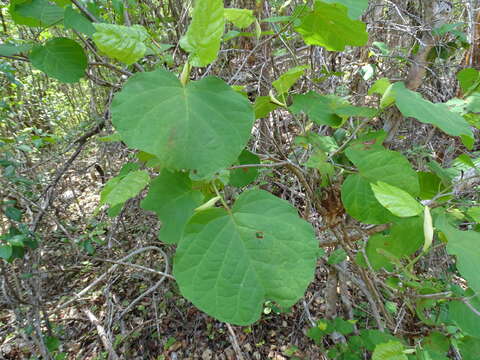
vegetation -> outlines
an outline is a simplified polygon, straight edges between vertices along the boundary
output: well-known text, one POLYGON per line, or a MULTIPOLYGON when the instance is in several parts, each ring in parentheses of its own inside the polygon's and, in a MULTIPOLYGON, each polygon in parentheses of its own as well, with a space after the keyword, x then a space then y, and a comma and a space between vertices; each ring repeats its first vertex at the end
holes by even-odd
POLYGON ((0 119, 1 214, 0 259, 1 266, 0 357, 12 359, 200 359, 477 360, 480 356, 480 204, 480 151, 477 134, 480 127, 480 5, 478 1, 258 0, 94 0, 14 0, 0 6, 2 31, 0 47, 1 94, 0 119))

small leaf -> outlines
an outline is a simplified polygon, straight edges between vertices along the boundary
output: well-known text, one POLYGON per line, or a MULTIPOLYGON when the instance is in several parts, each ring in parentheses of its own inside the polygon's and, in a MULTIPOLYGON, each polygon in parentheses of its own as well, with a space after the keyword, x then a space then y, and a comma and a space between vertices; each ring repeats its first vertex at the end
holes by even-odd
POLYGON ((383 96, 383 95, 391 85, 391 83, 388 78, 381 78, 376 81, 371 87, 368 92, 368 95, 377 94, 383 96))
POLYGON ((424 208, 424 241, 423 252, 427 251, 431 245, 433 241, 434 230, 433 228, 432 219, 429 208, 430 207, 426 206, 424 208))
POLYGON ((288 92, 289 90, 295 83, 304 73, 310 66, 304 65, 306 66, 298 66, 290 69, 279 77, 277 80, 273 81, 272 85, 274 86, 278 94, 282 94, 288 92))
POLYGON ((282 307, 290 307, 303 295, 314 274, 318 244, 311 225, 299 217, 296 209, 287 202, 261 190, 252 190, 241 193, 230 212, 219 208, 206 210, 195 214, 190 220, 179 243, 174 263, 174 274, 183 295, 201 310, 221 321, 239 325, 249 325, 260 318, 265 300, 273 301, 282 307))
POLYGON ((279 108, 279 105, 272 103, 270 97, 268 96, 258 96, 255 100, 254 106, 255 116, 256 119, 264 118, 268 116, 270 112, 271 112, 279 108))
POLYGON ((306 44, 322 46, 331 51, 344 51, 346 45, 357 46, 362 46, 366 44, 368 40, 368 34, 366 31, 366 25, 360 21, 350 19, 347 13, 347 9, 344 5, 336 3, 330 4, 320 1, 316 1, 314 5, 314 10, 309 12, 307 15, 300 18, 300 25, 296 26, 295 30, 301 34, 306 44))
POLYGON ((478 70, 471 68, 466 68, 462 70, 457 74, 457 78, 464 93, 469 92, 471 92, 475 90, 479 87, 480 83, 480 73, 478 70))
POLYGON ((253 10, 246 9, 228 8, 224 8, 224 15, 226 20, 231 22, 237 27, 242 29, 248 27, 255 21, 255 17, 253 14, 253 10))
POLYGON ((13 44, 0 44, 0 55, 6 56, 10 56, 22 53, 28 52, 32 47, 32 45, 28 44, 17 45, 13 44))
POLYGON ((85 17, 76 11, 70 6, 65 8, 64 21, 64 25, 66 29, 73 29, 90 37, 97 31, 93 24, 85 17))
POLYGON ((101 23, 92 24, 96 30, 92 37, 96 45, 103 53, 128 65, 133 64, 144 56, 147 48, 144 42, 149 36, 144 27, 140 25, 127 26, 101 23))
POLYGON ((76 82, 85 75, 85 71, 87 66, 87 58, 82 47, 76 42, 70 39, 64 38, 55 38, 50 40, 43 46, 37 46, 30 53, 29 57, 33 66, 50 76, 66 83, 72 83, 76 82))
POLYGON ((206 66, 216 60, 220 47, 221 40, 224 30, 224 9, 222 0, 197 0, 192 14, 192 20, 185 36, 181 38, 180 43, 181 47, 186 51, 190 53, 190 62, 193 66, 200 67, 206 66))
POLYGON ((22 211, 14 207, 7 207, 5 210, 5 215, 10 219, 18 222, 21 221, 22 217, 22 211))
POLYGON ((45 345, 47 348, 49 352, 53 352, 59 349, 60 345, 60 341, 58 338, 51 336, 46 336, 44 340, 45 341, 45 345))
POLYGON ((161 174, 152 181, 147 195, 141 203, 141 207, 146 210, 154 211, 162 223, 158 236, 161 241, 167 243, 178 243, 188 220, 194 214, 194 210, 202 204, 203 196, 201 192, 192 188, 192 183, 187 173, 175 172, 166 170, 162 170, 161 174))
POLYGON ((0 245, 0 258, 4 258, 3 259, 8 261, 11 257, 13 252, 12 251, 12 245, 0 245))
POLYGON ((342 262, 347 259, 347 253, 342 249, 336 249, 329 257, 327 261, 328 264, 333 265, 338 264, 342 262))
POLYGON ((101 193, 100 201, 100 205, 104 204, 108 204, 112 207, 122 204, 131 198, 137 196, 146 186, 149 183, 150 179, 148 172, 142 170, 139 170, 128 173, 125 177, 117 177, 108 181, 101 193))
POLYGON ((371 186, 375 196, 379 202, 393 214, 399 217, 410 217, 418 215, 423 211, 423 207, 408 193, 401 189, 380 181, 375 184, 371 183, 371 186))

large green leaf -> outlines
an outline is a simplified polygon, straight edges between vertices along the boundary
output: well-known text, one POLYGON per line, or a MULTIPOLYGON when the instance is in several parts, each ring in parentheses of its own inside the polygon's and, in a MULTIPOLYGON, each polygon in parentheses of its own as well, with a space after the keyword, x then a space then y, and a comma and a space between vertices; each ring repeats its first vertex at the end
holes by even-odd
POLYGON ((311 225, 299 218, 296 209, 287 202, 261 190, 251 190, 240 195, 230 212, 218 208, 203 211, 195 215, 188 223, 178 247, 174 265, 174 274, 183 295, 201 310, 221 321, 239 325, 248 325, 259 319, 264 301, 269 300, 277 302, 281 307, 288 307, 294 304, 303 294, 314 274, 318 244, 311 225))
POLYGON ((436 126, 446 133, 453 136, 466 136, 473 139, 473 133, 467 121, 461 116, 455 112, 451 112, 446 104, 440 103, 433 103, 422 98, 419 93, 407 89, 402 82, 398 82, 392 85, 392 93, 395 98, 397 106, 404 116, 414 118, 423 123, 432 124, 436 126))
MULTIPOLYGON (((448 319, 454 322, 464 333, 477 338, 480 338, 480 316, 476 315, 466 304, 461 301, 450 301, 448 309, 448 319)), ((480 300, 478 296, 473 298, 469 297, 469 303, 478 311, 480 311, 480 300)))
POLYGON ((350 19, 347 13, 347 9, 344 5, 336 3, 330 4, 317 0, 314 6, 314 10, 308 13, 307 15, 300 18, 300 25, 296 26, 295 30, 301 34, 306 44, 322 46, 331 51, 343 51, 347 45, 354 46, 362 46, 366 44, 368 40, 368 34, 366 31, 366 25, 360 21, 350 19))
POLYGON ((215 60, 219 51, 225 23, 224 16, 223 0, 196 0, 194 9, 192 15, 192 20, 185 36, 180 40, 180 44, 183 49, 190 53, 190 62, 193 66, 202 67, 207 66, 215 60))
POLYGON ((148 172, 141 170, 133 171, 124 176, 121 175, 111 179, 107 182, 102 190, 99 205, 108 204, 112 207, 122 204, 131 198, 138 195, 147 185, 149 183, 150 179, 148 172))
POLYGON ((158 70, 154 72, 137 74, 130 78, 121 92, 116 95, 112 104, 112 121, 124 141, 130 146, 155 155, 167 167, 175 169, 195 169, 199 175, 209 175, 234 163, 249 139, 254 119, 252 108, 247 99, 233 90, 222 80, 212 77, 190 82, 184 87, 173 74, 164 70, 158 70))
POLYGON ((360 18, 364 11, 367 9, 368 5, 368 0, 324 0, 325 2, 330 3, 338 3, 343 5, 347 7, 348 9, 348 14, 352 19, 356 19, 360 18))
POLYGON ((423 212, 423 207, 407 192, 399 188, 380 181, 379 180, 376 184, 372 183, 371 186, 375 196, 379 202, 393 214, 399 217, 410 217, 418 215, 423 212))
POLYGON ((100 23, 95 23, 94 26, 96 31, 93 35, 93 39, 98 48, 105 54, 126 64, 129 65, 134 63, 143 57, 147 49, 143 41, 148 38, 148 34, 144 27, 139 25, 128 26, 100 23))
POLYGON ((461 340, 458 344, 459 349, 462 356, 462 360, 478 360, 478 359, 480 352, 480 340, 479 338, 469 337, 465 337, 461 339, 461 340))
POLYGON ((351 116, 370 117, 374 117, 377 111, 374 109, 362 107, 357 107, 352 105, 345 100, 335 95, 321 95, 315 92, 311 91, 307 93, 293 96, 293 103, 290 107, 291 111, 296 114, 302 112, 306 113, 310 118, 313 121, 320 125, 328 125, 334 127, 338 127, 351 116))
POLYGON ((372 355, 372 360, 408 360, 407 356, 403 352, 405 349, 403 344, 398 341, 388 341, 390 342, 379 344, 377 345, 372 355))
POLYGON ((458 230, 444 221, 443 222, 437 221, 436 225, 439 230, 445 235, 448 240, 447 249, 448 253, 457 257, 456 266, 462 277, 467 281, 469 286, 478 294, 480 294, 480 276, 478 276, 478 265, 480 262, 480 233, 473 231, 462 231, 458 230))
POLYGON ((159 234, 159 238, 162 242, 169 243, 177 243, 180 239, 184 228, 188 220, 194 213, 194 209, 201 205, 203 198, 202 192, 192 189, 192 183, 187 173, 173 172, 166 170, 162 170, 161 174, 151 182, 149 191, 147 197, 140 203, 143 209, 154 211, 158 216, 162 224, 159 234))
POLYGON ((255 17, 253 14, 253 10, 248 9, 228 8, 224 8, 224 15, 226 20, 231 22, 237 27, 241 28, 245 28, 251 25, 255 21, 255 17))
MULTIPOLYGON (((247 185, 253 182, 257 177, 259 172, 257 167, 251 167, 245 168, 234 169, 230 171, 229 184, 236 187, 242 187, 247 185)), ((247 150, 244 150, 240 155, 236 164, 240 165, 255 164, 259 164, 260 160, 258 156, 254 154, 247 150)))
POLYGON ((396 186, 414 196, 418 195, 420 191, 419 181, 416 173, 412 168, 408 160, 401 154, 395 151, 387 150, 382 145, 360 143, 349 147, 345 152, 347 156, 359 170, 360 174, 370 181, 373 182, 381 181, 391 185, 396 186))
POLYGON ((79 13, 70 6, 65 8, 64 21, 64 25, 66 29, 73 29, 90 37, 92 37, 96 30, 93 24, 85 17, 79 13))
POLYGON ((83 49, 78 43, 70 39, 64 38, 55 38, 50 40, 43 46, 38 46, 33 49, 29 56, 32 65, 38 69, 44 72, 48 75, 66 83, 78 82, 80 78, 84 76, 87 65, 87 58, 83 49))
POLYGON ((64 9, 52 3, 47 0, 29 0, 31 1, 22 2, 15 6, 14 10, 16 14, 27 20, 25 21, 19 20, 26 25, 32 26, 31 24, 35 24, 34 26, 49 26, 59 22, 63 19, 64 9))
POLYGON ((10 0, 9 11, 11 17, 16 24, 21 25, 25 25, 33 27, 37 26, 41 26, 41 22, 35 18, 23 16, 17 11, 17 7, 21 5, 22 4, 31 4, 32 0, 10 0))
MULTIPOLYGON (((416 217, 405 219, 397 219, 387 235, 379 234, 371 236, 368 240, 366 248, 366 253, 371 266, 375 271, 383 268, 391 272, 394 268, 391 259, 392 256, 398 259, 414 254, 422 245, 423 241, 423 222, 421 217, 416 217)), ((366 266, 366 264, 360 255, 359 263, 366 266)))
POLYGON ((371 187, 371 183, 365 178, 357 174, 349 176, 342 185, 341 194, 342 202, 348 214, 359 221, 368 224, 383 224, 391 221, 396 218, 386 209, 381 205, 375 197, 371 187))

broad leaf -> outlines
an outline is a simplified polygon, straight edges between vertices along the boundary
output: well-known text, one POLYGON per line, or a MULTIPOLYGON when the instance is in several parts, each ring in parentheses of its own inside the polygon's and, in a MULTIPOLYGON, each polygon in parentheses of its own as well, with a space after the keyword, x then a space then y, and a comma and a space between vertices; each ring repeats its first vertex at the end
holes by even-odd
POLYGON ((374 351, 372 355, 372 360, 408 360, 407 356, 403 352, 405 347, 398 341, 388 341, 390 342, 380 344, 376 346, 374 351))
POLYGON ((64 25, 66 29, 73 29, 90 37, 96 32, 96 29, 92 23, 85 17, 76 11, 70 6, 65 8, 64 21, 64 25))
POLYGON ((307 66, 298 66, 290 69, 279 77, 277 80, 273 81, 272 85, 274 86, 278 94, 282 94, 288 92, 289 90, 295 83, 304 73, 309 67, 307 66))
POLYGON ((11 257, 13 252, 12 245, 0 245, 0 258, 1 258, 5 260, 9 260, 11 257))
POLYGON ((162 223, 158 236, 161 241, 167 243, 178 243, 181 237, 184 228, 188 220, 194 213, 194 209, 201 205, 203 200, 203 196, 201 192, 192 188, 192 183, 187 173, 173 172, 166 170, 162 170, 161 174, 151 182, 149 191, 147 196, 141 203, 141 207, 146 210, 150 210, 155 212, 162 223))
POLYGON ((412 168, 408 160, 401 154, 394 151, 386 150, 383 146, 367 142, 354 145, 349 147, 345 152, 347 156, 354 164, 365 178, 372 182, 381 181, 391 185, 396 186, 414 196, 418 195, 420 191, 418 177, 416 173, 412 168))
POLYGON ((477 90, 480 85, 480 73, 478 70, 471 68, 466 68, 462 70, 457 74, 457 78, 460 84, 461 88, 464 93, 469 92, 471 92, 477 90))
POLYGON ((201 310, 221 321, 239 325, 248 325, 258 320, 262 311, 264 301, 269 300, 274 301, 283 307, 292 306, 303 294, 314 274, 318 244, 311 225, 299 218, 296 209, 287 202, 261 190, 251 190, 240 195, 230 212, 218 208, 203 211, 195 215, 189 222, 177 249, 174 265, 174 275, 180 287, 182 294, 201 310))
MULTIPOLYGON (((391 260, 391 256, 397 259, 412 255, 421 247, 423 242, 422 221, 421 217, 404 219, 398 219, 391 228, 389 235, 378 234, 371 236, 368 240, 366 248, 366 253, 371 266, 375 271, 383 268, 391 272, 394 268, 391 260)), ((365 262, 360 255, 359 264, 366 266, 365 262)))
POLYGON ((480 233, 472 231, 461 231, 446 223, 437 221, 436 226, 445 236, 448 240, 447 251, 450 255, 455 255, 457 258, 456 266, 462 277, 467 281, 469 286, 478 294, 480 294, 480 278, 478 275, 478 265, 480 262, 480 233))
POLYGON ((148 172, 141 170, 133 171, 124 176, 119 176, 112 179, 107 182, 102 190, 99 205, 108 204, 112 207, 122 204, 131 198, 137 196, 148 184, 150 180, 148 172))
POLYGON ((185 36, 180 40, 180 44, 183 49, 190 53, 190 62, 193 66, 202 67, 206 66, 216 60, 220 47, 221 40, 224 30, 225 21, 224 18, 224 9, 222 0, 196 0, 194 9, 192 15, 192 20, 185 36))
POLYGON ((440 103, 435 104, 422 98, 419 93, 407 89, 402 82, 397 82, 392 86, 392 90, 397 106, 404 116, 408 117, 412 117, 423 123, 432 124, 436 126, 446 133, 453 136, 466 136, 473 139, 473 134, 469 125, 465 119, 457 113, 451 112, 446 104, 440 103))
MULTIPOLYGON (((466 304, 460 301, 450 301, 448 309, 448 319, 454 322, 464 333, 475 337, 480 338, 480 316, 476 315, 466 304)), ((473 298, 469 296, 469 303, 478 311, 480 311, 480 300, 478 296, 473 298)))
POLYGON ((130 146, 154 155, 167 167, 174 169, 195 169, 199 175, 209 175, 234 163, 249 139, 254 119, 252 108, 248 101, 220 79, 212 77, 190 82, 184 87, 173 74, 164 70, 158 70, 154 72, 137 74, 130 78, 121 92, 116 95, 112 104, 112 121, 124 141, 130 146))
POLYGON ((6 56, 10 56, 22 53, 27 52, 32 48, 32 45, 28 44, 17 45, 13 44, 0 44, 0 55, 6 56))
POLYGON ((469 337, 466 337, 462 338, 458 345, 460 352, 462 356, 462 360, 477 360, 480 353, 480 338, 469 337))
POLYGON ((362 46, 366 44, 368 40, 368 34, 366 31, 366 25, 360 21, 350 19, 347 13, 347 8, 343 5, 336 3, 330 4, 317 0, 314 6, 314 10, 308 13, 307 15, 300 18, 301 24, 295 27, 296 31, 301 34, 306 44, 311 45, 316 45, 324 47, 330 51, 343 51, 347 45, 354 46, 362 46))
POLYGON ((253 14, 253 10, 246 9, 228 8, 224 8, 224 15, 226 20, 232 22, 236 27, 241 28, 246 28, 250 26, 255 20, 255 16, 253 14))
POLYGON ((269 113, 279 108, 279 105, 272 103, 271 100, 270 96, 259 96, 255 98, 254 108, 255 114, 255 118, 258 119, 267 117, 269 113))
MULTIPOLYGON (((230 171, 229 184, 236 187, 242 187, 247 185, 253 182, 257 178, 258 174, 258 167, 251 167, 249 168, 244 168, 234 169, 230 171)), ((240 165, 259 164, 260 160, 258 156, 254 154, 247 150, 243 150, 238 159, 236 165, 240 165)))
POLYGON ((391 221, 396 218, 378 202, 373 193, 370 182, 366 179, 358 174, 354 174, 349 176, 342 185, 341 194, 342 202, 348 214, 359 221, 368 224, 383 224, 391 221))
POLYGON ((34 21, 30 20, 24 21, 25 25, 36 24, 33 26, 49 26, 59 22, 63 19, 64 9, 52 3, 47 0, 31 0, 25 2, 19 3, 15 8, 15 12, 23 18, 26 19, 33 19, 34 21))
POLYGON ((10 0, 9 11, 11 17, 16 24, 21 25, 26 25, 31 27, 40 26, 41 26, 41 22, 38 19, 30 17, 23 16, 17 11, 17 7, 18 7, 23 4, 24 5, 31 5, 32 0, 10 0))
POLYGON ((380 181, 379 180, 376 184, 372 183, 371 186, 375 196, 379 202, 393 214, 399 217, 410 217, 418 215, 423 211, 423 207, 407 192, 399 188, 380 181))
POLYGON ((290 107, 291 111, 296 114, 303 112, 307 114, 311 120, 320 125, 328 125, 334 127, 338 127, 351 116, 372 117, 376 115, 376 110, 368 108, 358 107, 349 104, 346 100, 334 95, 321 95, 315 92, 311 91, 305 94, 297 95, 293 95, 293 103, 290 107))
POLYGON ((29 57, 33 66, 44 72, 48 75, 66 83, 71 83, 76 82, 85 75, 85 71, 87 66, 87 58, 82 47, 76 42, 70 39, 64 38, 55 38, 50 40, 43 46, 37 46, 30 53, 29 57))
POLYGON ((338 3, 343 5, 347 7, 348 9, 348 13, 349 17, 353 19, 357 19, 361 17, 364 11, 367 9, 368 5, 368 0, 324 0, 325 2, 330 3, 338 3))
POLYGON ((99 23, 94 24, 96 31, 93 35, 93 39, 98 48, 105 54, 126 64, 129 65, 134 63, 143 57, 147 49, 143 42, 148 38, 148 34, 144 27, 139 25, 127 26, 99 23))

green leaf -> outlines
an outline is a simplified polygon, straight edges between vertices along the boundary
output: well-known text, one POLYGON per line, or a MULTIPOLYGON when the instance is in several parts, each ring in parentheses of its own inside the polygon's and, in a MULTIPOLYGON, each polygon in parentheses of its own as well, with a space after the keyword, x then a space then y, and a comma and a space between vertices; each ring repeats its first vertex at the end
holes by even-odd
POLYGON ((348 9, 348 13, 349 17, 353 19, 357 19, 361 17, 364 11, 367 9, 368 5, 368 0, 324 0, 325 2, 330 3, 338 3, 343 5, 347 7, 348 9))
POLYGON ((480 223, 480 208, 478 205, 477 207, 473 207, 469 209, 468 209, 467 213, 475 222, 480 223))
MULTIPOLYGON (((460 301, 450 301, 448 308, 448 319, 454 322, 465 334, 476 337, 476 338, 480 338, 480 317, 473 312, 467 305, 460 301)), ((470 304, 478 311, 480 311, 480 301, 478 297, 470 298, 469 299, 470 304)))
POLYGON ((343 5, 336 3, 330 4, 317 0, 314 6, 314 10, 308 13, 307 15, 300 18, 300 25, 296 26, 295 30, 301 34, 306 44, 311 45, 316 45, 324 47, 330 51, 344 51, 346 45, 355 46, 362 46, 366 44, 368 40, 368 34, 366 31, 366 25, 360 21, 350 19, 347 13, 347 8, 343 5))
POLYGON ((142 170, 138 170, 129 173, 125 176, 121 177, 116 177, 108 181, 105 185, 101 193, 100 201, 99 205, 108 204, 112 207, 114 207, 125 202, 131 198, 136 196, 146 187, 150 180, 148 172, 142 170))
POLYGON ((237 27, 242 29, 248 27, 255 21, 255 17, 253 14, 253 10, 246 9, 228 8, 224 8, 224 16, 226 20, 231 22, 237 27))
POLYGON ((185 36, 181 38, 180 43, 181 47, 190 54, 190 62, 193 66, 200 67, 207 66, 215 60, 220 49, 220 45, 225 26, 223 0, 196 0, 194 9, 192 15, 192 20, 185 36))
POLYGON ((5 215, 10 219, 15 221, 20 222, 22 218, 22 211, 14 207, 13 207, 10 206, 5 209, 5 215))
POLYGON ((342 249, 336 249, 329 257, 327 261, 328 264, 333 265, 338 264, 342 262, 347 259, 347 253, 342 249))
POLYGON ((403 352, 405 347, 398 341, 388 341, 390 342, 380 344, 376 346, 374 352, 372 356, 372 360, 408 360, 407 356, 403 352))
POLYGON ((190 82, 184 88, 173 74, 164 70, 158 70, 154 72, 136 74, 128 80, 122 91, 115 96, 112 105, 112 121, 123 140, 130 146, 155 155, 167 167, 178 170, 185 169, 196 170, 199 175, 209 175, 234 163, 245 146, 249 138, 254 119, 252 108, 248 101, 220 79, 212 77, 190 82))
POLYGON ((436 126, 446 133, 453 136, 459 136, 463 135, 472 138, 474 137, 471 128, 465 119, 457 113, 451 112, 446 104, 440 103, 435 104, 422 98, 419 93, 407 89, 402 82, 398 82, 392 85, 392 90, 397 106, 404 116, 408 117, 412 117, 423 123, 432 124, 436 126))
POLYGON ((85 75, 85 71, 87 66, 87 58, 82 47, 76 42, 70 39, 64 38, 55 38, 50 40, 43 46, 37 46, 30 53, 29 57, 33 66, 50 76, 57 79, 62 82, 67 83, 72 83, 76 82, 85 75))
POLYGON ((239 325, 248 325, 258 320, 266 300, 275 301, 280 307, 290 307, 302 296, 314 274, 318 244, 311 225, 298 217, 297 210, 287 202, 261 190, 251 190, 240 195, 230 212, 220 209, 212 209, 200 212, 192 217, 187 226, 178 247, 174 263, 174 275, 180 287, 182 294, 201 310, 221 321, 239 325))
MULTIPOLYGON (((230 171, 229 184, 236 187, 243 187, 253 182, 258 176, 258 167, 253 167, 251 168, 244 168, 234 169, 230 171)), ((247 150, 243 150, 238 159, 235 165, 259 164, 260 160, 258 156, 254 154, 247 150)))
POLYGON ((34 26, 49 26, 59 22, 63 19, 64 9, 56 5, 51 3, 47 0, 29 0, 31 1, 22 2, 15 6, 15 12, 23 18, 30 19, 24 22, 25 25, 34 26), (34 19, 33 23, 31 19, 34 19), (36 24, 34 25, 28 25, 30 24, 36 24))
POLYGON ((435 174, 431 172, 418 172, 417 174, 419 179, 420 189, 419 199, 424 200, 429 200, 433 198, 438 194, 446 188, 442 183, 441 179, 435 174))
POLYGON ((46 336, 44 340, 45 342, 45 344, 49 352, 53 352, 59 349, 60 345, 61 344, 59 339, 55 337, 51 336, 46 336))
POLYGON ((468 337, 464 337, 459 343, 459 349, 463 360, 477 360, 480 353, 480 339, 478 338, 468 337))
POLYGON ((360 222, 367 224, 383 224, 391 221, 396 218, 381 205, 375 197, 368 180, 358 174, 354 174, 347 177, 347 178, 342 185, 341 194, 342 202, 348 214, 360 222))
POLYGON ((5 260, 9 260, 11 257, 13 252, 12 251, 12 245, 0 245, 0 258, 2 258, 5 260))
POLYGON ((76 11, 70 6, 65 8, 64 21, 64 25, 66 29, 73 29, 90 37, 96 32, 96 29, 92 23, 85 17, 81 14, 76 11))
POLYGON ((460 84, 461 88, 464 93, 471 92, 476 90, 480 84, 480 72, 475 69, 471 68, 466 68, 462 70, 457 74, 457 78, 460 84))
MULTIPOLYGON (((412 255, 422 246, 423 241, 423 224, 421 216, 413 218, 403 219, 396 220, 388 235, 378 234, 371 236, 368 240, 366 248, 366 253, 371 266, 374 270, 378 270, 384 268, 389 271, 393 271, 394 267, 391 260, 391 256, 397 259, 412 255)), ((366 266, 366 262, 361 257, 357 259, 361 265, 366 266)))
POLYGON ((381 78, 376 81, 371 87, 368 92, 368 95, 378 94, 382 96, 384 95, 384 94, 391 85, 390 79, 386 78, 381 78))
POLYGON ((32 47, 32 45, 28 44, 17 45, 13 44, 0 44, 0 55, 7 56, 11 56, 22 53, 28 52, 32 47))
POLYGON ((371 186, 375 196, 381 204, 396 216, 401 217, 410 217, 418 215, 423 212, 423 206, 418 203, 409 193, 399 188, 380 181, 375 184, 373 182, 371 186))
POLYGON ((439 332, 434 331, 422 340, 422 346, 429 351, 433 353, 441 355, 445 355, 449 351, 450 345, 450 341, 446 336, 439 332))
POLYGON ((162 170, 161 174, 151 182, 149 191, 147 196, 141 203, 141 207, 146 210, 154 211, 162 223, 158 236, 161 241, 167 243, 178 243, 181 237, 184 227, 189 219, 194 213, 194 209, 201 205, 203 200, 203 196, 201 192, 192 188, 192 183, 187 173, 173 172, 166 170, 162 170))
POLYGON ((103 53, 128 65, 135 63, 137 61, 143 57, 147 49, 146 45, 143 43, 149 36, 144 27, 140 25, 127 26, 101 23, 92 24, 96 30, 92 37, 96 45, 103 53))
POLYGON ((447 251, 450 255, 455 255, 457 258, 456 266, 462 277, 467 281, 469 285, 475 292, 480 294, 480 278, 478 275, 478 265, 480 262, 480 233, 472 231, 461 231, 456 229, 447 223, 437 221, 436 226, 445 236, 448 240, 447 251))
POLYGON ((23 4, 24 5, 31 5, 32 0, 10 0, 9 11, 11 17, 16 24, 21 25, 26 25, 31 27, 40 26, 41 26, 41 22, 35 18, 23 16, 17 11, 17 7, 18 7, 23 4))
POLYGON ((377 140, 372 140, 350 146, 345 152, 350 161, 357 167, 361 175, 372 182, 382 181, 390 185, 398 187, 403 190, 414 196, 418 195, 420 191, 418 176, 407 159, 403 155, 398 152, 387 150, 382 146, 371 142, 377 142, 377 140))
POLYGON ((297 66, 290 69, 279 77, 278 79, 272 82, 272 84, 275 88, 279 94, 287 93, 289 90, 295 83, 304 73, 310 66, 305 65, 303 66, 297 66))
POLYGON ((297 114, 303 112, 307 114, 311 120, 320 125, 328 125, 334 127, 338 127, 351 116, 374 117, 377 111, 373 109, 353 106, 343 99, 334 95, 321 95, 315 92, 311 91, 305 94, 297 95, 293 95, 293 103, 289 108, 293 113, 297 114))
POLYGON ((279 108, 279 105, 272 103, 271 100, 270 96, 258 96, 255 100, 254 106, 255 118, 258 119, 267 117, 269 113, 279 108))

